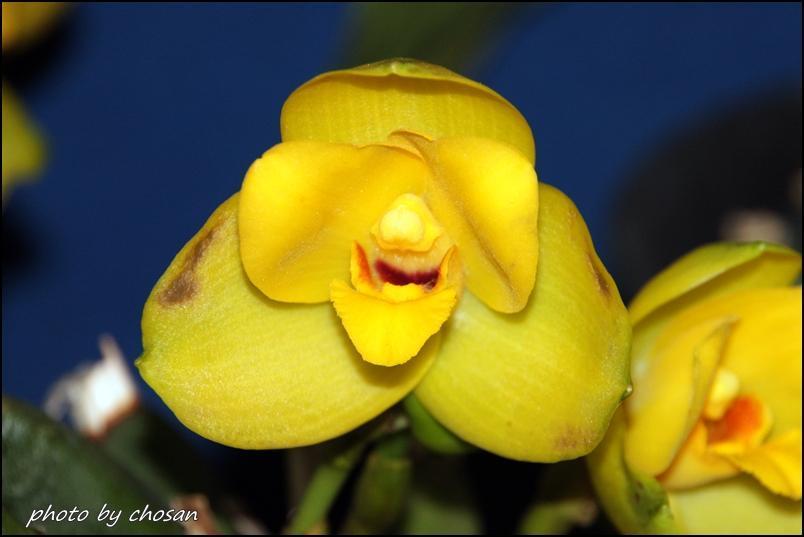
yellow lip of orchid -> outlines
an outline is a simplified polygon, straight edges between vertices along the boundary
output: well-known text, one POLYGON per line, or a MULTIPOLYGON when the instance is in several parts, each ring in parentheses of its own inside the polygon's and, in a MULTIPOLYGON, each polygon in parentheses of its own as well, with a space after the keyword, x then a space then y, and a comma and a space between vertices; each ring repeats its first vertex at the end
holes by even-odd
POLYGON ((801 287, 787 287, 801 270, 801 255, 784 247, 762 243, 721 243, 698 248, 669 267, 646 285, 634 300, 629 311, 635 326, 632 372, 635 390, 604 443, 589 459, 593 480, 601 494, 600 498, 622 531, 659 531, 714 533, 747 532, 801 532, 801 287), (650 486, 662 491, 654 496, 651 510, 634 495, 650 486), (660 512, 654 506, 663 505, 667 510, 660 512))
POLYGON ((388 282, 375 283, 363 248, 356 244, 353 249, 352 276, 353 290, 340 280, 331 283, 331 298, 334 306, 357 350, 365 360, 375 365, 394 366, 407 362, 417 354, 428 338, 437 332, 450 315, 456 303, 460 289, 460 266, 454 247, 450 248, 444 256, 437 270, 432 273, 424 273, 420 280, 397 284, 388 282))
POLYGON ((585 224, 573 204, 558 190, 538 182, 533 167, 533 139, 526 122, 511 104, 484 86, 443 69, 411 60, 393 60, 323 75, 302 86, 286 102, 282 115, 283 143, 271 148, 249 168, 240 193, 221 206, 176 258, 149 296, 143 316, 143 355, 136 363, 142 375, 187 427, 212 440, 243 448, 287 448, 329 440, 371 419, 412 391, 431 414, 465 440, 502 456, 529 461, 553 461, 585 455, 599 442, 628 385, 629 323, 616 287, 595 252, 585 224))

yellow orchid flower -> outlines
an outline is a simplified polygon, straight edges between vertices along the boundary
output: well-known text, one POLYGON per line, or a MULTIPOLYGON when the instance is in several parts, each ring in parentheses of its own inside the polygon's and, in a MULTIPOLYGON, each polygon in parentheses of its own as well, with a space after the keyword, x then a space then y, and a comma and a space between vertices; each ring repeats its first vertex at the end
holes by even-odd
POLYGON ((630 326, 616 287, 596 254, 584 222, 572 202, 556 189, 536 182, 534 143, 527 122, 512 105, 488 88, 442 68, 411 60, 391 60, 316 77, 296 90, 284 105, 281 118, 282 143, 270 149, 248 169, 241 191, 223 204, 173 261, 147 300, 142 321, 144 354, 137 362, 141 374, 187 427, 212 440, 245 449, 287 448, 317 443, 345 433, 375 417, 411 392, 437 420, 466 441, 511 459, 553 461, 587 454, 600 440, 627 387, 630 326))
POLYGON ((624 532, 744 533, 801 533, 802 456, 801 431, 802 383, 802 287, 791 285, 801 270, 801 255, 784 247, 758 242, 754 243, 719 243, 702 247, 686 255, 650 281, 635 298, 629 309, 634 329, 632 360, 633 394, 619 410, 604 441, 588 458, 592 479, 602 503, 616 525, 624 532))

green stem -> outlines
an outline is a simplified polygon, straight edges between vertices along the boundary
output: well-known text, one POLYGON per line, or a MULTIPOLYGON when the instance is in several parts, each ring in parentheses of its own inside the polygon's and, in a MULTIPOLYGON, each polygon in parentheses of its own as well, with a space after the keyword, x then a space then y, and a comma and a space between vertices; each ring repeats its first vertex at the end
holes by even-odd
POLYGON ((406 418, 394 411, 390 411, 382 417, 332 442, 328 447, 329 454, 316 470, 289 525, 285 529, 286 534, 295 534, 320 533, 326 521, 327 513, 354 467, 358 464, 365 449, 369 444, 384 436, 396 433, 409 427, 406 418))
POLYGON ((366 462, 356 483, 350 510, 342 529, 344 533, 353 535, 362 534, 372 535, 388 533, 401 517, 407 501, 411 482, 412 466, 409 451, 411 440, 410 431, 401 431, 386 436, 377 441, 366 458, 366 462))
POLYGON ((285 533, 294 534, 306 534, 324 521, 331 506, 352 470, 359 461, 363 451, 370 438, 366 435, 361 435, 355 441, 333 455, 317 468, 285 533))

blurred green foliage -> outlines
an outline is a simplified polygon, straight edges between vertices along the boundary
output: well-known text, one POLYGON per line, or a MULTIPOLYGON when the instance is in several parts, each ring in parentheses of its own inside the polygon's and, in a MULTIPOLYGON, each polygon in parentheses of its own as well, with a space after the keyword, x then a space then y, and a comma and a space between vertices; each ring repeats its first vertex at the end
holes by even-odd
POLYGON ((544 465, 535 500, 523 518, 518 533, 527 534, 567 534, 577 527, 585 527, 593 523, 598 514, 597 506, 589 480, 585 464, 580 460, 544 465))
POLYGON ((343 66, 358 65, 392 57, 412 57, 447 67, 454 70, 462 70, 471 62, 475 63, 482 60, 489 50, 489 43, 520 10, 524 9, 522 3, 512 3, 384 2, 359 2, 352 4, 348 29, 343 66))
POLYGON ((40 533, 79 534, 94 533, 101 534, 177 534, 182 532, 179 524, 147 521, 130 522, 128 517, 136 510, 148 505, 151 510, 167 509, 166 502, 155 495, 109 457, 100 446, 80 436, 66 427, 52 420, 40 411, 23 403, 4 397, 2 405, 2 510, 19 523, 26 524, 34 510, 45 509, 51 504, 53 510, 87 509, 90 515, 81 523, 62 521, 41 521, 31 525, 40 533), (98 514, 104 504, 110 509, 124 511, 117 522, 111 527, 104 521, 97 521, 98 514))

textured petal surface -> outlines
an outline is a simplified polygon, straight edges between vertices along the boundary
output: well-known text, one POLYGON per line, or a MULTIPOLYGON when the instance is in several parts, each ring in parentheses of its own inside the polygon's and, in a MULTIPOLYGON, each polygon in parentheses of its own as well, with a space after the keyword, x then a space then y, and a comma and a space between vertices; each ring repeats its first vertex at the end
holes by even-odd
POLYGON ((724 366, 737 375, 741 383, 741 391, 755 396, 770 408, 774 424, 771 436, 784 433, 792 429, 801 429, 802 418, 802 287, 744 291, 716 301, 705 307, 714 309, 716 313, 731 311, 741 319, 732 334, 724 360, 724 366))
POLYGON ((509 144, 518 149, 532 164, 535 160, 534 142, 529 125, 516 108, 493 90, 441 67, 414 60, 392 59, 346 70, 324 73, 297 89, 284 104, 281 117, 282 141, 307 140, 353 143, 359 145, 384 142, 391 133, 398 130, 407 130, 435 139, 454 136, 474 136, 488 138, 509 144))
POLYGON ((558 190, 541 183, 539 225, 540 260, 535 289, 525 310, 515 315, 495 313, 469 293, 465 293, 450 321, 443 330, 443 345, 437 360, 415 393, 435 418, 463 439, 489 451, 514 459, 545 462, 577 457, 588 453, 602 438, 614 410, 627 390, 630 326, 616 286, 595 253, 586 226, 572 202, 558 190))
POLYGON ((410 140, 421 152, 432 173, 425 197, 430 209, 458 247, 465 267, 466 285, 472 293, 496 311, 511 313, 519 311, 526 305, 534 284, 538 258, 538 181, 532 165, 517 152, 508 146, 488 139, 474 138, 449 138, 430 142, 420 137, 410 136, 410 140))
POLYGON ((696 534, 802 534, 802 518, 801 501, 794 501, 772 493, 766 489, 751 476, 744 475, 713 483, 709 485, 671 493, 670 504, 678 522, 680 530, 686 533, 696 534))
POLYGON ((711 382, 726 348, 726 343, 735 322, 734 317, 715 317, 691 326, 682 321, 671 323, 658 339, 653 351, 650 366, 641 384, 634 386, 634 391, 627 404, 629 426, 625 440, 625 458, 630 468, 646 475, 656 476, 668 468, 696 424, 705 404, 711 382))
POLYGON ((344 282, 337 280, 331 284, 331 300, 350 338, 363 358, 370 363, 382 366, 395 366, 406 362, 418 353, 427 340, 437 332, 450 315, 455 304, 457 296, 455 287, 451 287, 410 300, 395 302, 376 296, 362 293, 351 288, 344 282))
POLYGON ((292 447, 320 442, 339 435, 371 419, 403 397, 418 383, 434 356, 438 342, 433 338, 411 362, 391 369, 366 363, 354 350, 331 305, 288 305, 271 301, 250 283, 240 263, 237 233, 237 195, 222 205, 193 239, 181 251, 155 287, 146 304, 142 322, 144 355, 136 362, 143 377, 188 428, 212 440, 235 447, 258 449, 292 447))
POLYGON ((700 406, 693 403, 694 394, 701 393, 694 380, 708 371, 703 363, 695 359, 692 347, 697 336, 700 342, 718 323, 731 319, 734 325, 723 349, 721 365, 740 378, 742 392, 756 397, 769 407, 774 421, 773 435, 801 426, 801 287, 771 289, 750 289, 711 299, 689 308, 669 322, 651 347, 649 360, 628 404, 630 426, 626 444, 626 459, 632 467, 654 476, 666 469, 700 413, 700 406))
POLYGON ((250 167, 242 186, 239 218, 242 261, 251 282, 272 299, 288 302, 315 303, 329 300, 329 285, 334 278, 348 280, 352 243, 364 238, 380 216, 401 193, 420 193, 428 172, 420 159, 404 150, 382 146, 355 147, 350 145, 313 142, 281 143, 268 151, 250 167))
POLYGON ((629 307, 632 322, 637 323, 658 309, 690 293, 695 293, 694 302, 742 289, 782 286, 791 283, 801 270, 801 257, 798 253, 783 246, 760 242, 746 243, 716 243, 701 247, 682 257, 647 283, 633 300, 629 307))
POLYGON ((773 492, 795 500, 801 500, 802 490, 802 439, 800 430, 792 430, 751 451, 726 456, 727 459, 744 471, 753 475, 766 487, 773 492))
POLYGON ((707 444, 708 436, 706 428, 703 422, 699 421, 679 451, 670 467, 658 477, 663 486, 669 490, 678 490, 702 485, 736 475, 740 472, 736 466, 721 456, 713 453, 707 444))
POLYGON ((791 284, 801 270, 801 256, 796 252, 785 247, 761 242, 746 243, 717 243, 698 248, 680 259, 651 280, 634 299, 628 310, 635 328, 632 343, 632 380, 635 386, 642 384, 653 343, 669 321, 686 309, 694 305, 741 290, 778 287, 791 284))
MULTIPOLYGON (((742 392, 756 397, 769 407, 774 420, 773 435, 801 427, 802 371, 802 287, 787 287, 772 289, 749 289, 706 301, 691 307, 672 321, 659 338, 670 338, 665 333, 671 329, 679 333, 716 318, 733 317, 737 321, 727 343, 721 365, 739 377, 742 392)), ((639 385, 635 385, 635 390, 639 391, 639 385)), ((629 400, 629 411, 632 404, 629 400)))

